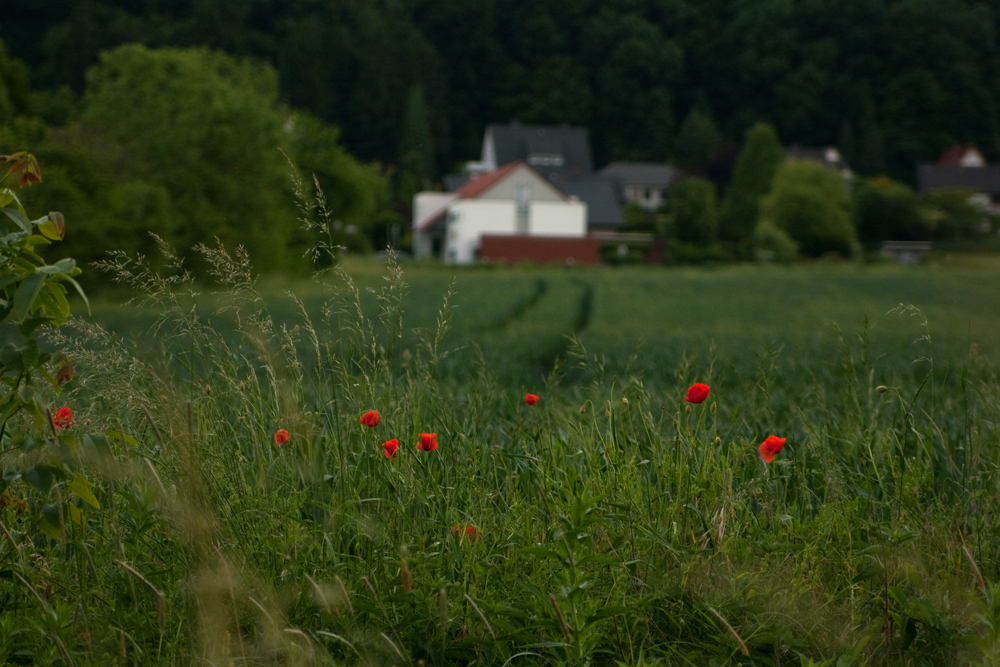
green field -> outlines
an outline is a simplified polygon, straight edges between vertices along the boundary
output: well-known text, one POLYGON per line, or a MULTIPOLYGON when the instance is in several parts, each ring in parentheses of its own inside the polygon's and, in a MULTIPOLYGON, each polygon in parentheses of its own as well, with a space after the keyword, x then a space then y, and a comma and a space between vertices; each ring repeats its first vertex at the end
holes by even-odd
POLYGON ((78 376, 51 405, 71 407, 76 421, 58 443, 20 420, 5 447, 10 491, 35 506, 63 508, 56 535, 8 509, 0 554, 5 612, 0 627, 0 658, 19 664, 488 665, 994 665, 1000 662, 1000 450, 996 425, 1000 416, 1000 260, 968 258, 915 268, 841 263, 704 269, 401 266, 401 275, 375 261, 351 260, 321 282, 271 278, 192 296, 153 285, 154 304, 123 308, 107 296, 94 300, 92 317, 67 324, 51 342, 70 350, 78 376), (93 502, 68 480, 39 486, 27 475, 59 450, 93 483, 93 502), (772 463, 763 462, 757 447, 771 433, 788 440, 772 463), (711 385, 709 400, 692 406, 681 399, 694 381, 711 385), (437 433, 438 450, 417 451, 421 433, 437 433), (377 428, 357 423, 368 409, 381 413, 377 428), (397 438, 399 455, 389 460, 381 444, 397 438), (291 433, 287 445, 273 443, 279 428, 291 433), (541 395, 538 405, 523 404, 527 392, 541 395))

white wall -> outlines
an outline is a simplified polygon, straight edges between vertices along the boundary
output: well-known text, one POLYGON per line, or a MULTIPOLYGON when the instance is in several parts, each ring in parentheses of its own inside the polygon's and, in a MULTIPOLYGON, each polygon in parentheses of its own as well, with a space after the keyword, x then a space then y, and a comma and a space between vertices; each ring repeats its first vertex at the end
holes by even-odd
POLYGON ((423 222, 446 207, 448 203, 456 199, 457 195, 453 193, 433 192, 421 192, 414 195, 413 206, 413 229, 415 230, 422 226, 423 222))
POLYGON ((500 234, 511 235, 515 233, 515 204, 511 201, 483 200, 459 200, 451 205, 447 227, 444 259, 446 263, 470 263, 474 261, 480 244, 482 234, 500 234))
POLYGON ((585 237, 587 232, 587 206, 584 202, 572 201, 562 202, 532 202, 529 221, 529 234, 537 236, 585 237))

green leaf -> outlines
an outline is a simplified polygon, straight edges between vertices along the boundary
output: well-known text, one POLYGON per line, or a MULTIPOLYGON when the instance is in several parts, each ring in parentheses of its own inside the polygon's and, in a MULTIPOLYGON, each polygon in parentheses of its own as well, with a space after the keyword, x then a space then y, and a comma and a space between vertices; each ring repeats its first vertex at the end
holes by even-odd
POLYGON ((25 232, 30 233, 31 229, 31 222, 25 214, 15 208, 10 207, 6 207, 1 210, 25 232))
POLYGON ((26 241, 30 246, 45 245, 51 245, 51 241, 43 236, 34 234, 28 237, 26 241))
POLYGON ((80 286, 77 281, 70 277, 66 277, 65 279, 72 284, 81 297, 84 301, 86 305, 88 310, 88 314, 90 314, 90 306, 89 301, 87 297, 80 286))
POLYGON ((123 440, 129 445, 134 446, 132 447, 138 446, 137 440, 133 437, 127 434, 123 434, 116 430, 109 430, 105 432, 105 436, 119 440, 123 440))
POLYGON ((0 351, 0 363, 10 372, 15 373, 19 373, 24 370, 23 361, 20 349, 12 343, 7 343, 0 351))
POLYGON ((62 236, 55 222, 53 222, 47 215, 46 217, 34 222, 38 225, 38 231, 49 240, 55 241, 62 240, 62 236))
POLYGON ((95 508, 100 510, 100 503, 92 491, 94 484, 88 481, 81 473, 77 472, 74 478, 66 487, 85 502, 95 508))
POLYGON ((600 609, 586 619, 586 625, 590 625, 604 619, 632 612, 629 608, 624 607, 606 606, 600 609))
POLYGON ((63 535, 61 528, 59 524, 58 507, 56 504, 44 506, 42 512, 36 527, 42 532, 55 539, 62 539, 63 535))
POLYGON ((36 273, 27 277, 16 290, 14 296, 14 310, 16 319, 20 322, 26 319, 32 308, 44 284, 44 276, 36 273))
POLYGON ((30 486, 44 495, 50 491, 54 483, 54 472, 56 469, 50 466, 39 464, 24 473, 24 479, 30 486))
MULTIPOLYGON (((113 456, 107 437, 87 434, 83 436, 82 440, 85 454, 93 458, 101 465, 108 465, 113 462, 113 456)), ((126 437, 134 442, 135 441, 127 436, 126 437)), ((109 431, 109 434, 117 432, 109 431)))

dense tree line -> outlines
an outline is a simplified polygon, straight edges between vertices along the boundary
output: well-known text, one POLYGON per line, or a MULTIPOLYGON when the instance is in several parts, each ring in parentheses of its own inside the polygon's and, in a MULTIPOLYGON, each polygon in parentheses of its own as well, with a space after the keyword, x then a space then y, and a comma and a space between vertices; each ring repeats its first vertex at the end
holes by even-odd
POLYGON ((858 172, 912 181, 914 163, 934 158, 953 141, 976 142, 989 158, 1000 159, 1000 71, 996 38, 1000 3, 969 0, 578 0, 240 0, 54 0, 45 4, 13 0, 0 32, 11 53, 28 63, 34 87, 55 92, 64 86, 79 95, 100 52, 131 41, 153 46, 202 46, 266 60, 277 69, 284 101, 343 129, 342 141, 358 157, 397 166, 409 159, 411 171, 424 161, 407 142, 408 113, 415 108, 426 117, 426 134, 432 138, 432 172, 415 176, 432 179, 478 153, 484 125, 489 122, 573 123, 589 126, 598 164, 614 159, 677 160, 698 165, 701 153, 726 142, 739 142, 747 129, 760 120, 771 123, 785 143, 840 146, 858 172))

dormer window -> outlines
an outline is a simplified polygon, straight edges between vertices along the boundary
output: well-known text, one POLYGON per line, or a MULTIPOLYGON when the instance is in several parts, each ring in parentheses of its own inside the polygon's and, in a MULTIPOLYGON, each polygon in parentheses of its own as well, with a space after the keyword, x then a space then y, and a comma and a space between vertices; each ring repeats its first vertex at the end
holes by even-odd
POLYGON ((562 167, 566 160, 562 154, 546 153, 532 153, 527 157, 527 162, 534 167, 562 167))

